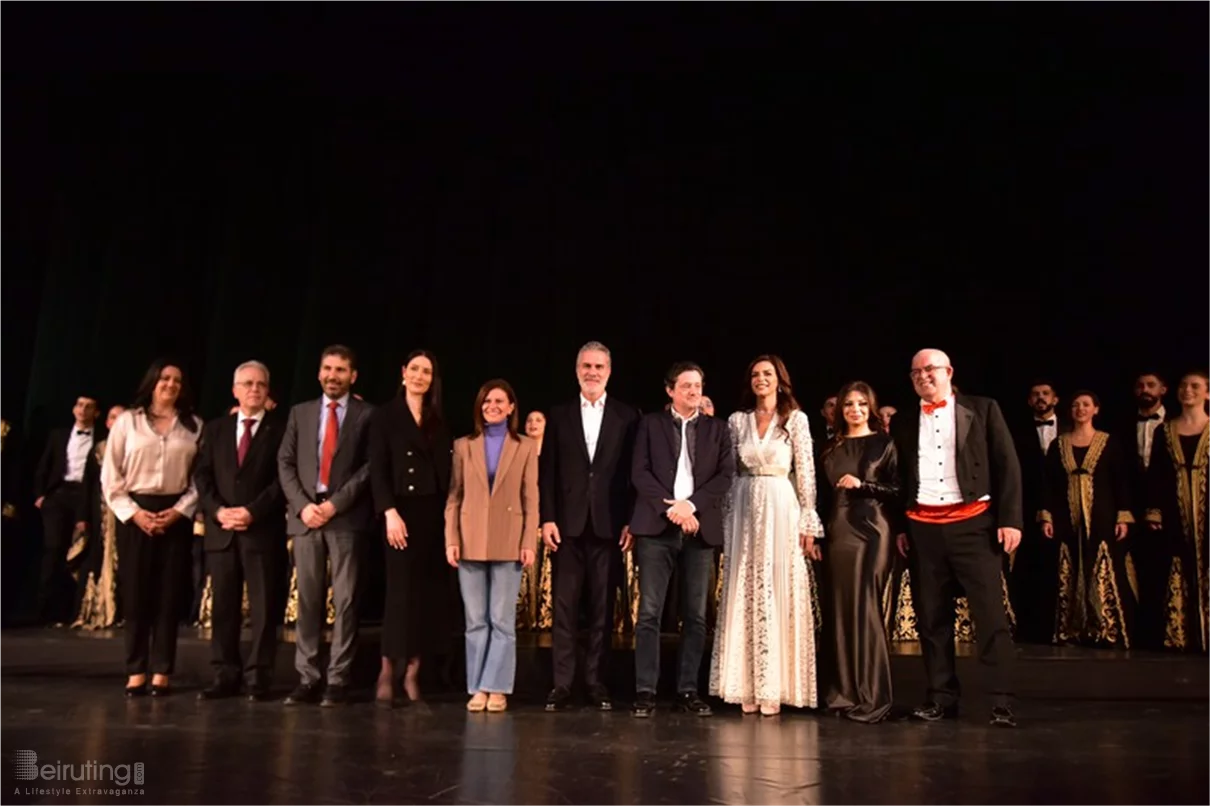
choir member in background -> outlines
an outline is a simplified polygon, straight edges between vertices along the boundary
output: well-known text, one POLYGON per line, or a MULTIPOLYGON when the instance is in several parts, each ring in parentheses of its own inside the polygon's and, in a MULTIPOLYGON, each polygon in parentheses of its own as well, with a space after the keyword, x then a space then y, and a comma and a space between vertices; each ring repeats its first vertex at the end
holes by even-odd
POLYGON ((234 371, 232 393, 239 402, 238 412, 209 422, 204 429, 195 477, 203 523, 203 544, 212 581, 211 634, 212 664, 216 673, 212 684, 200 692, 199 699, 208 700, 238 696, 243 681, 249 701, 266 701, 269 696, 276 653, 276 612, 277 580, 284 570, 279 567, 278 551, 285 542, 285 501, 278 476, 277 457, 286 424, 268 413, 266 404, 270 383, 269 369, 259 361, 246 361, 234 371), (251 647, 246 661, 241 659, 240 647, 245 583, 249 602, 251 621, 251 647))
MULTIPOLYGON (((1122 424, 1119 433, 1125 450, 1130 456, 1129 467, 1131 471, 1130 490, 1136 523, 1144 520, 1149 485, 1147 476, 1156 432, 1170 418, 1163 401, 1168 389, 1165 378, 1157 372, 1145 371, 1135 376, 1134 391, 1136 413, 1122 424)), ((1141 537, 1132 548, 1132 555, 1137 564, 1139 591, 1139 620, 1136 647, 1158 649, 1164 645, 1168 576, 1170 554, 1164 550, 1164 540, 1146 539, 1150 534, 1141 537)))
POLYGON ((33 487, 36 508, 41 512, 43 525, 43 547, 38 586, 36 617, 40 622, 53 623, 63 622, 76 597, 68 595, 67 556, 76 536, 88 530, 92 519, 90 515, 99 485, 99 470, 94 451, 96 441, 95 424, 99 412, 97 402, 92 396, 83 395, 76 398, 72 410, 74 421, 73 426, 53 429, 36 469, 33 487))
POLYGON ((710 397, 703 395, 699 407, 700 412, 705 415, 711 417, 716 416, 714 403, 710 397))
MULTIPOLYGON (((1015 550, 1020 541, 1022 524, 1020 468, 1009 429, 995 400, 958 393, 952 382, 954 370, 949 357, 941 350, 925 349, 914 355, 909 376, 920 399, 917 417, 895 417, 892 434, 898 450, 912 552, 912 572, 922 650, 929 682, 928 701, 914 711, 915 718, 931 722, 956 716, 959 693, 954 657, 953 584, 964 587, 978 628, 979 658, 989 677, 988 688, 993 700, 991 724, 1001 727, 1017 726, 1011 707, 1015 654, 1006 610, 1002 598, 1002 556, 1015 550)), ((900 553, 908 556, 908 534, 896 537, 900 553)))
MULTIPOLYGON (((816 635, 818 622, 816 583, 810 560, 820 560, 819 542, 825 533, 816 509, 815 462, 809 422, 795 400, 789 375, 780 357, 762 354, 749 364, 741 408, 728 418, 728 450, 737 475, 727 494, 723 523, 724 586, 711 665, 710 694, 741 705, 744 714, 777 715, 782 705, 813 708, 817 703, 816 635)), ((640 585, 646 577, 646 566, 640 566, 640 585)))
MULTIPOLYGON (((81 581, 83 588, 77 615, 72 627, 89 630, 111 628, 120 622, 116 520, 103 495, 98 495, 95 509, 91 512, 95 526, 91 531, 95 537, 90 562, 82 572, 81 581)), ((106 415, 106 433, 111 432, 117 419, 125 410, 125 406, 113 405, 106 415)), ((97 441, 94 453, 98 466, 103 467, 108 438, 97 441)))
POLYGON ((397 685, 402 676, 404 693, 412 701, 420 700, 419 674, 422 661, 442 653, 451 631, 448 572, 444 564, 444 516, 450 484, 452 440, 442 411, 442 381, 436 357, 426 350, 415 350, 405 359, 399 395, 375 411, 370 422, 369 456, 374 508, 385 517, 385 541, 383 546, 386 574, 386 589, 381 648, 381 666, 375 699, 379 707, 393 708, 397 700, 397 685))
POLYGON ((836 432, 836 418, 837 400, 836 395, 825 398, 820 410, 822 427, 815 442, 817 452, 823 449, 833 438, 836 432))
POLYGON ((1095 393, 1081 390, 1071 395, 1072 430, 1058 437, 1047 453, 1042 512, 1038 516, 1045 538, 1059 540, 1058 589, 1053 636, 1056 643, 1086 643, 1130 649, 1136 603, 1134 572, 1126 541, 1130 524, 1134 522, 1130 504, 1128 463, 1118 442, 1106 432, 1096 430, 1094 422, 1101 406, 1095 393))
POLYGON ((890 712, 893 698, 888 636, 882 616, 884 595, 894 562, 894 535, 903 530, 897 449, 877 418, 877 396, 867 383, 851 382, 840 391, 840 429, 832 443, 824 448, 821 462, 824 476, 819 487, 828 489, 830 504, 827 525, 830 599, 825 607, 830 627, 827 631, 834 644, 835 667, 828 676, 825 699, 828 708, 856 722, 875 723, 884 720, 890 712))
MULTIPOLYGON (((523 569, 521 587, 517 602, 517 621, 519 629, 535 630, 540 628, 540 608, 544 590, 549 590, 550 580, 550 555, 539 545, 537 558, 534 565, 523 569)), ((525 434, 535 442, 536 450, 540 457, 546 426, 546 417, 543 412, 535 410, 530 412, 526 418, 524 425, 525 434)))
POLYGON ((188 568, 193 519, 198 499, 192 476, 203 422, 195 414, 188 380, 178 364, 158 359, 148 369, 130 408, 118 417, 109 436, 100 479, 105 500, 117 520, 121 593, 124 613, 127 684, 125 691, 127 698, 147 694, 147 673, 152 673, 150 693, 155 697, 169 694, 177 647, 178 620, 188 568))
POLYGON ((698 409, 704 378, 701 367, 691 362, 677 362, 665 376, 665 389, 672 403, 671 411, 648 414, 640 421, 635 441, 632 475, 637 496, 631 525, 637 541, 635 548, 639 571, 640 601, 635 636, 636 697, 631 715, 648 718, 654 712, 660 665, 660 627, 667 592, 675 569, 680 580, 683 627, 677 681, 677 708, 698 716, 710 716, 711 708, 698 694, 698 682, 707 634, 706 621, 716 547, 723 545, 723 503, 730 487, 736 464, 727 426, 716 418, 701 416, 698 409))
POLYGON ((370 496, 369 427, 373 407, 350 394, 357 377, 355 354, 347 346, 331 345, 321 353, 318 379, 324 394, 319 398, 292 407, 278 456, 279 479, 287 501, 287 531, 291 538, 298 590, 295 665, 301 681, 284 702, 288 705, 320 702, 321 707, 345 705, 359 624, 354 604, 357 590, 359 543, 374 527, 374 510, 370 496), (326 577, 330 562, 335 615, 330 656, 325 687, 319 659, 326 602, 326 577))
POLYGON ((518 434, 517 397, 507 381, 496 379, 484 384, 478 392, 473 413, 473 434, 455 441, 452 478, 445 514, 445 551, 448 564, 457 569, 464 604, 468 711, 502 712, 507 709, 507 698, 513 691, 516 667, 516 603, 523 569, 534 564, 539 525, 537 447, 533 439, 518 434))
POLYGON ((1186 373, 1181 379, 1177 393, 1181 406, 1180 415, 1155 431, 1148 473, 1149 490, 1146 517, 1150 534, 1140 539, 1159 542, 1168 561, 1163 646, 1171 649, 1206 652, 1210 644, 1208 637, 1207 525, 1209 500, 1208 481, 1210 458, 1210 417, 1207 413, 1210 380, 1205 370, 1186 373))
POLYGON ((879 420, 881 421, 882 431, 889 434, 892 420, 897 412, 896 407, 889 405, 880 406, 877 412, 879 420))
POLYGON ((555 609, 552 640, 554 686, 545 704, 548 712, 568 709, 577 666, 576 649, 583 586, 588 585, 588 646, 584 658, 584 677, 591 706, 610 711, 613 702, 605 685, 619 548, 628 552, 631 546, 630 519, 636 497, 631 484, 632 456, 639 411, 605 392, 611 372, 611 354, 606 346, 593 340, 580 348, 575 362, 580 391, 575 401, 551 408, 540 460, 541 511, 543 542, 553 558, 555 609))
POLYGON ((1029 414, 1015 431, 1014 441, 1022 471, 1022 496, 1026 521, 1020 548, 1010 562, 1010 575, 1013 604, 1019 620, 1019 633, 1025 640, 1049 643, 1053 638, 1058 555, 1057 544, 1044 538, 1036 513, 1043 508, 1042 498, 1045 475, 1045 456, 1061 430, 1056 408, 1060 401, 1053 384, 1047 380, 1039 379, 1031 383, 1026 399, 1029 414))

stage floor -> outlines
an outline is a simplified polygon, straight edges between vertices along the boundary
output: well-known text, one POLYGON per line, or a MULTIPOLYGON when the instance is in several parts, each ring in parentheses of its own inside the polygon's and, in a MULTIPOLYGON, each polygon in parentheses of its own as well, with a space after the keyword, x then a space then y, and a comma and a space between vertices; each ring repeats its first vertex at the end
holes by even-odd
MULTIPOLYGON (((123 699, 119 637, 84 637, 60 630, 5 632, 0 640, 3 745, 10 763, 19 749, 37 752, 38 764, 143 763, 146 776, 138 794, 119 797, 75 795, 76 788, 99 784, 69 781, 70 795, 50 794, 65 784, 39 780, 43 794, 31 794, 31 782, 16 780, 13 763, 4 765, 4 802, 309 803, 1204 803, 1210 801, 1206 658, 1123 657, 1079 650, 1022 649, 1023 690, 1047 692, 1045 677, 1070 676, 1089 681, 1085 697, 1024 696, 1018 707, 1020 730, 991 729, 982 702, 972 696, 960 719, 931 725, 909 722, 862 726, 822 714, 789 710, 778 718, 746 717, 724 705, 708 720, 659 710, 652 720, 634 720, 623 707, 629 693, 617 691, 619 711, 545 714, 540 696, 520 695, 506 714, 467 714, 457 693, 438 694, 424 703, 384 712, 364 702, 336 709, 248 703, 240 699, 205 704, 195 699, 198 673, 178 676, 179 691, 164 701, 123 699), (1152 684, 1127 696, 1127 687, 1150 676, 1152 684), (1174 698, 1171 680, 1185 681, 1186 694, 1174 698)), ((521 662, 542 663, 542 641, 530 640, 519 652, 521 662)), ((902 653, 895 658, 896 685, 920 660, 902 653)), ((192 634, 182 639, 183 662, 206 645, 192 634)), ((978 677, 973 658, 960 666, 964 679, 978 677)), ((901 699, 910 704, 919 691, 900 689, 901 699)))

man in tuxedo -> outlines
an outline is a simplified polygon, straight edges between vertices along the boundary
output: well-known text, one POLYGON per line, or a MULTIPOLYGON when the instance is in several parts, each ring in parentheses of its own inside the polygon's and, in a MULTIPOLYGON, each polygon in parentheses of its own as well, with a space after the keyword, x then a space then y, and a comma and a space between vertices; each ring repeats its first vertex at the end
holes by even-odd
POLYGON ((76 534, 88 530, 92 506, 100 499, 100 469, 93 449, 96 441, 95 424, 99 409, 95 397, 81 395, 77 398, 73 407, 74 426, 52 430, 36 469, 33 487, 36 508, 41 512, 44 529, 44 539, 35 617, 40 621, 53 623, 67 620, 66 609, 73 597, 61 595, 67 588, 64 582, 68 551, 76 534))
POLYGON ((632 478, 638 495, 630 525, 635 536, 640 588, 640 607, 636 631, 636 699, 631 714, 648 718, 654 711, 660 664, 660 627, 667 590, 675 568, 681 578, 683 628, 677 688, 677 707, 698 716, 709 716, 712 708, 698 695, 698 680, 707 637, 706 619, 716 548, 723 543, 722 507, 736 468, 726 421, 702 415, 698 409, 705 375, 698 365, 680 361, 669 370, 664 384, 672 403, 670 410, 643 416, 635 440, 632 478))
POLYGON ((238 412, 212 421, 204 428, 194 477, 205 525, 203 542, 213 585, 212 626, 212 661, 216 672, 213 684, 200 692, 199 699, 217 699, 238 695, 242 675, 250 701, 263 701, 268 698, 274 666, 277 621, 273 616, 277 576, 277 552, 285 540, 285 501, 278 476, 277 457, 285 429, 284 423, 267 413, 266 404, 270 381, 269 368, 257 361, 244 362, 234 371, 233 394, 239 402, 238 412), (252 643, 248 660, 241 663, 242 594, 246 580, 251 611, 252 643))
MULTIPOLYGON (((1148 488, 1147 478, 1154 439, 1161 426, 1170 419, 1163 402, 1168 390, 1164 377, 1157 372, 1145 371, 1136 376, 1134 387, 1136 413, 1119 429, 1124 445, 1134 445, 1132 453, 1130 494, 1135 523, 1144 523, 1148 488)), ((1132 541, 1131 555, 1137 564, 1139 590, 1137 642, 1145 648, 1159 649, 1163 647, 1164 628, 1166 617, 1168 572, 1170 565, 1170 554, 1164 550, 1165 542, 1159 533, 1145 531, 1132 541)))
POLYGON ((298 590, 298 616, 296 630, 296 666, 301 682, 284 701, 288 705, 319 702, 321 696, 320 641, 325 618, 327 562, 330 558, 335 614, 331 651, 321 706, 345 705, 358 628, 356 608, 359 541, 373 527, 374 515, 369 496, 368 427, 372 406, 350 394, 357 377, 354 351, 342 345, 333 345, 322 351, 318 376, 323 392, 321 398, 292 407, 277 458, 281 486, 287 500, 287 531, 292 539, 298 590))
POLYGON ((543 541, 552 555, 553 591, 555 599, 552 635, 554 686, 545 704, 548 711, 560 711, 570 706, 570 693, 576 674, 576 648, 582 590, 587 584, 589 633, 584 672, 590 703, 599 710, 611 710, 612 702, 604 681, 611 630, 615 564, 620 552, 631 550, 629 519, 634 499, 630 481, 631 459, 639 410, 605 393, 611 370, 611 355, 606 345, 593 341, 582 346, 576 358, 576 373, 581 391, 576 401, 551 408, 539 462, 540 506, 543 541))
MULTIPOLYGON (((957 581, 966 592, 976 624, 980 660, 989 673, 993 704, 991 724, 1007 728, 1017 725, 1011 708, 1014 647, 1002 598, 1001 575, 1003 553, 1012 553, 1020 542, 1023 523, 1020 467, 1012 437, 995 400, 956 393, 952 387, 953 367, 948 355, 937 349, 919 351, 912 360, 910 376, 921 403, 916 417, 898 416, 893 422, 913 554, 912 573, 916 580, 918 627, 928 679, 928 702, 914 710, 915 717, 929 722, 957 716, 959 687, 955 669, 953 587, 957 581)), ((907 556, 908 535, 898 535, 899 552, 907 556)))
POLYGON ((1043 507, 1045 458, 1053 442, 1062 431, 1056 409, 1060 401, 1053 384, 1047 380, 1039 379, 1031 383, 1026 401, 1032 415, 1017 429, 1014 440, 1022 473, 1023 527, 1022 543, 1010 568, 1010 582, 1013 604, 1018 617, 1018 633, 1026 640, 1048 643, 1053 639, 1058 573, 1058 543, 1045 539, 1035 516, 1043 507))

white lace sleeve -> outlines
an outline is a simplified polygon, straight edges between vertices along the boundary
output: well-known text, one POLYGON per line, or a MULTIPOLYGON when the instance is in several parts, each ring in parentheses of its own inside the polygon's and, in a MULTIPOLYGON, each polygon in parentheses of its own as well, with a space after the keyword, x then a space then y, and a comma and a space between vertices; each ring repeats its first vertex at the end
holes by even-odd
MULTIPOLYGON (((728 418, 728 429, 736 474, 738 475, 740 469, 739 446, 741 435, 739 431, 742 420, 742 413, 736 411, 728 418)), ((734 500, 736 485, 733 481, 724 500, 723 508, 725 523, 730 523, 730 514, 734 505, 734 500)))
POLYGON ((799 534, 813 534, 817 540, 824 538, 824 530, 816 508, 815 465, 813 451, 813 442, 807 417, 801 410, 793 412, 788 423, 793 453, 793 471, 794 485, 800 505, 799 534))

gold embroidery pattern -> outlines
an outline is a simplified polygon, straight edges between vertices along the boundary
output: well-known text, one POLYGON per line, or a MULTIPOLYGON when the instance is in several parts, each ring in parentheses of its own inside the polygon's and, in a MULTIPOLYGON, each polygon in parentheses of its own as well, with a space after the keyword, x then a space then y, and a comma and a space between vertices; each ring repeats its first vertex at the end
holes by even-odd
POLYGON ((1089 574, 1083 567, 1076 569, 1073 564, 1070 546, 1064 542, 1060 549, 1060 580, 1057 610, 1056 642, 1077 642, 1085 640, 1095 643, 1120 644, 1129 650, 1130 645, 1108 543, 1100 542, 1089 574))
POLYGON ((1138 601, 1139 593, 1139 588, 1136 570, 1132 555, 1127 551, 1124 559, 1128 583, 1134 596, 1136 602, 1138 601))
POLYGON ((1080 519, 1081 515, 1087 531, 1087 526, 1092 520, 1093 490, 1093 473, 1107 443, 1108 435, 1104 432, 1097 431, 1094 435, 1082 464, 1077 468, 1070 436, 1065 434, 1059 437, 1060 457, 1064 468, 1068 475, 1068 501, 1072 527, 1078 536, 1081 532, 1080 519), (1084 472, 1077 473, 1077 469, 1084 472))
POLYGON ((1056 622, 1053 640, 1057 643, 1061 643, 1071 639, 1070 615, 1072 610, 1073 589, 1073 567, 1070 546, 1066 543, 1061 543, 1059 559, 1058 588, 1056 603, 1056 622))
POLYGON ((1164 644, 1166 648, 1179 649, 1184 650, 1188 645, 1186 615, 1185 587, 1181 561, 1181 557, 1174 557, 1171 566, 1168 580, 1167 601, 1167 617, 1164 644))
MULTIPOLYGON (((893 583, 888 582, 886 597, 883 607, 884 618, 891 641, 918 641, 917 619, 914 609, 911 592, 910 571, 904 569, 899 587, 898 600, 894 601, 893 583)), ((974 643, 977 639, 976 626, 972 616, 967 598, 964 596, 954 599, 955 618, 954 633, 956 643, 974 643)), ((1002 593, 1003 603, 1009 620, 1010 630, 1015 630, 1016 624, 1015 612, 1009 600, 1006 579, 1001 573, 1002 593)))
MULTIPOLYGON (((1204 429, 1196 447, 1192 470, 1187 472, 1184 452, 1174 423, 1170 423, 1164 427, 1167 446, 1177 475, 1177 495, 1182 528, 1185 539, 1192 542, 1195 564, 1198 612, 1202 648, 1207 646, 1207 620, 1210 601, 1206 563, 1206 533, 1208 498, 1208 455, 1210 451, 1210 426, 1204 429)), ((1173 608, 1170 602, 1169 611, 1170 616, 1173 608)))

